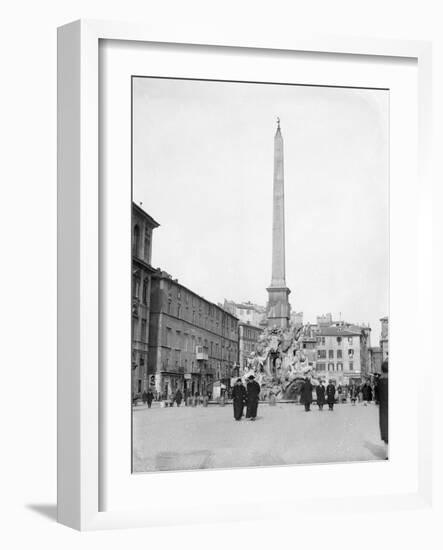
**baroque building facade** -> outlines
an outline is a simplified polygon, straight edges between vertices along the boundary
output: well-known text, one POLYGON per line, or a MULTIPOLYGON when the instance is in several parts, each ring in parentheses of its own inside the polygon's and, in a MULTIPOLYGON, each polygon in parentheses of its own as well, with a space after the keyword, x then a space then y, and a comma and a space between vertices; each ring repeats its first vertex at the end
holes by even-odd
POLYGON ((160 225, 139 206, 133 203, 132 208, 132 335, 132 355, 131 359, 132 375, 132 393, 137 395, 146 390, 148 386, 148 352, 151 285, 151 277, 155 270, 151 267, 152 239, 153 230, 160 225))
POLYGON ((186 395, 192 394, 211 395, 214 383, 219 382, 229 386, 231 379, 238 366, 238 320, 236 316, 227 311, 222 307, 207 300, 181 284, 164 271, 158 270, 151 277, 151 309, 150 313, 148 373, 150 383, 161 396, 169 396, 179 389, 186 395))

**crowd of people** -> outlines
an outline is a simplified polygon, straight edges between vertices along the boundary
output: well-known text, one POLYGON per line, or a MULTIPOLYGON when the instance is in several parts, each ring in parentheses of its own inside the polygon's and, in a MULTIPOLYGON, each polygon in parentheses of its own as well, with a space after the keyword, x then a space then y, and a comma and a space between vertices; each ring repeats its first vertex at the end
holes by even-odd
POLYGON ((375 375, 372 381, 368 379, 363 384, 352 383, 348 385, 336 385, 334 380, 329 380, 326 386, 325 381, 321 380, 314 386, 311 381, 311 377, 306 377, 302 383, 300 394, 300 403, 304 404, 306 411, 310 411, 311 404, 315 401, 321 411, 325 403, 329 405, 329 410, 333 410, 335 404, 351 401, 352 406, 361 401, 365 406, 374 401, 377 405, 379 401, 379 377, 375 375))

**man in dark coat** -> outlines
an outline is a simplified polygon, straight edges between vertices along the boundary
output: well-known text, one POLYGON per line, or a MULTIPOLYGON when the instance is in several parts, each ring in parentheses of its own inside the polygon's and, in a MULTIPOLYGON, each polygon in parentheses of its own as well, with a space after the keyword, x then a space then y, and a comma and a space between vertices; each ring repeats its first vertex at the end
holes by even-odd
POLYGON ((370 381, 366 381, 362 387, 362 396, 364 401, 364 405, 367 406, 368 402, 370 403, 372 400, 372 388, 369 382, 370 381))
POLYGON ((241 378, 238 378, 232 390, 233 407, 234 415, 235 420, 238 421, 242 419, 245 404, 247 399, 247 394, 246 389, 243 384, 241 378))
POLYGON ((316 399, 320 412, 321 410, 322 412, 325 401, 325 388, 321 379, 320 381, 316 388, 316 399))
POLYGON ((179 390, 181 389, 177 389, 176 393, 175 394, 175 400, 176 402, 178 407, 180 407, 182 400, 183 396, 181 391, 179 390))
POLYGON ((379 376, 377 373, 374 377, 374 378, 373 396, 375 404, 378 405, 379 403, 378 384, 379 380, 379 376))
POLYGON ((335 403, 335 396, 336 390, 334 385, 330 379, 328 386, 326 388, 326 393, 328 406, 330 411, 332 411, 335 403))
POLYGON ((259 399, 260 389, 260 385, 255 381, 255 377, 251 374, 248 378, 247 389, 247 410, 246 417, 253 421, 256 418, 259 399))
POLYGON ((313 387, 309 377, 306 377, 303 383, 301 390, 301 399, 304 404, 305 410, 306 412, 310 411, 310 406, 312 402, 312 393, 313 387))
POLYGON ((147 399, 148 408, 151 408, 152 400, 153 402, 154 396, 153 391, 150 389, 149 388, 146 394, 146 401, 147 399))
POLYGON ((354 381, 352 382, 350 386, 349 391, 350 398, 352 405, 355 405, 356 401, 358 397, 358 388, 354 381))
POLYGON ((382 364, 381 368, 382 372, 378 382, 379 413, 379 422, 381 439, 384 441, 386 449, 386 460, 388 457, 388 387, 388 362, 386 359, 382 364))

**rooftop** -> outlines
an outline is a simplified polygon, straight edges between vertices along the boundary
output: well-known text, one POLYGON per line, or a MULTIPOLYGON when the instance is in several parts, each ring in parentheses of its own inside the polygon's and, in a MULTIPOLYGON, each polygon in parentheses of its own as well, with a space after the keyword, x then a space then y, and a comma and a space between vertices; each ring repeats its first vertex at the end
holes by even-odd
POLYGON ((132 205, 133 209, 137 212, 154 227, 159 227, 160 225, 157 221, 152 218, 140 205, 137 205, 133 200, 132 205))
POLYGON ((158 267, 152 275, 153 278, 167 280, 183 289, 191 294, 197 298, 203 301, 212 306, 213 306, 222 311, 231 317, 237 320, 239 319, 235 315, 228 311, 219 304, 217 304, 208 300, 182 284, 177 279, 173 279, 171 275, 158 267))

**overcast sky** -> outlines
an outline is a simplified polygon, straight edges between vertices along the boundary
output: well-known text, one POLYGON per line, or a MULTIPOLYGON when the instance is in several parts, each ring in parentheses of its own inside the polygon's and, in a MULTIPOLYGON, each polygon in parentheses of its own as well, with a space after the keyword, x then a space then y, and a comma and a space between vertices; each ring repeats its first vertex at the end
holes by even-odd
POLYGON ((371 323, 373 345, 378 345, 380 318, 388 313, 388 91, 261 84, 211 82, 142 78, 135 78, 133 87, 134 139, 134 200, 161 224, 153 236, 152 264, 165 270, 195 292, 214 302, 223 302, 224 298, 266 304, 271 275, 273 156, 276 117, 280 116, 285 158, 286 280, 293 309, 304 312, 305 321, 315 322, 317 314, 332 312, 334 317, 357 323, 371 323))

